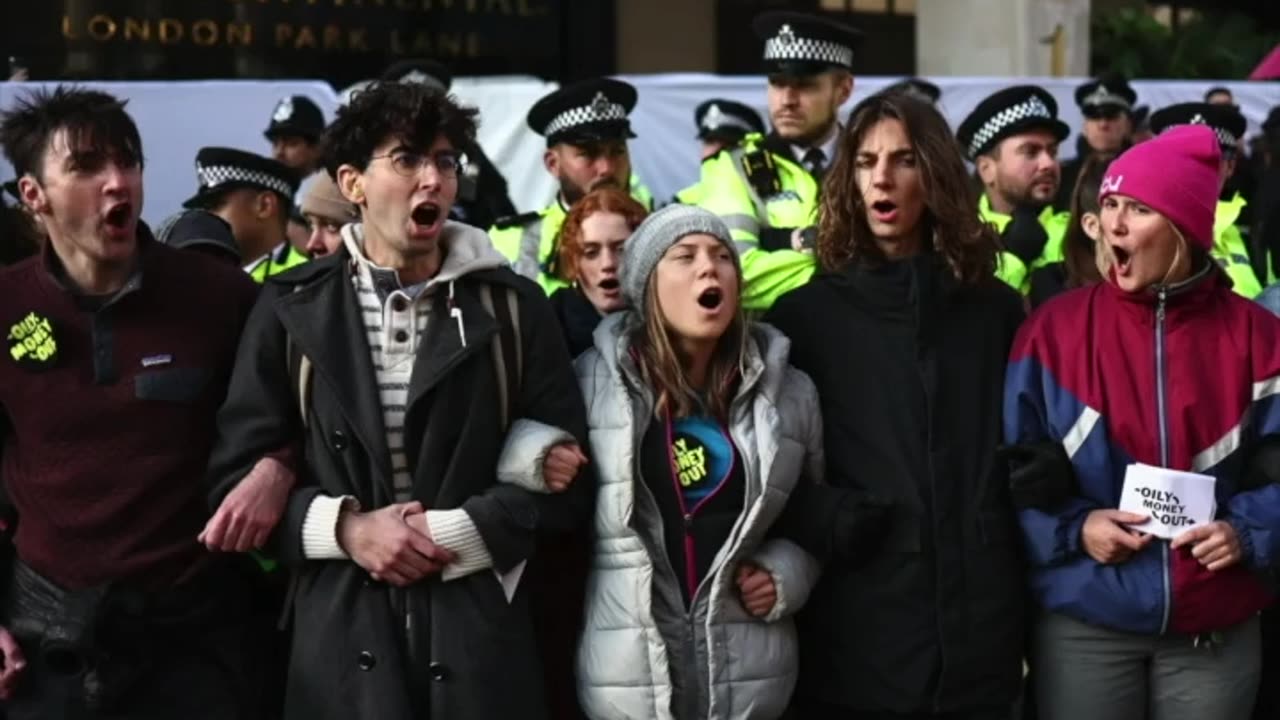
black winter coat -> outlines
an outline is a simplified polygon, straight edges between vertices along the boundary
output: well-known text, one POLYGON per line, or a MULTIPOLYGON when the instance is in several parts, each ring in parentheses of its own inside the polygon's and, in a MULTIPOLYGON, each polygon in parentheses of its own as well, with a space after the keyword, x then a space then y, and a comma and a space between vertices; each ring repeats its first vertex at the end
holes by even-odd
MULTIPOLYGON (((510 604, 493 572, 483 571, 445 583, 434 577, 402 591, 374 581, 353 562, 304 560, 300 529, 311 501, 319 493, 356 496, 365 510, 393 504, 392 476, 377 388, 359 304, 347 268, 351 258, 345 250, 270 279, 249 319, 226 403, 219 415, 220 439, 211 463, 212 499, 216 504, 266 452, 291 445, 299 450, 299 477, 277 535, 273 552, 294 572, 293 635, 285 718, 300 720, 447 718, 453 720, 546 717, 546 705, 529 604, 531 565, 510 604), (296 380, 290 377, 289 341, 313 362, 306 423, 301 422, 296 380), (406 631, 407 612, 414 618, 413 631, 406 631)), ((476 271, 457 280, 455 303, 465 323, 465 346, 440 292, 412 372, 404 432, 415 499, 431 509, 466 508, 499 570, 505 573, 533 555, 535 532, 575 530, 589 517, 595 482, 582 476, 565 495, 535 495, 517 487, 496 484, 496 465, 507 430, 501 426, 491 345, 499 329, 477 294, 480 283, 493 284, 496 298, 509 286, 518 292, 523 378, 513 414, 569 430, 586 448, 585 411, 568 356, 549 304, 536 285, 505 268, 476 271)))
POLYGON ((994 460, 1002 435, 1003 382, 1008 352, 1023 314, 1019 295, 995 280, 981 287, 960 286, 937 258, 931 254, 874 270, 857 267, 841 273, 819 274, 807 285, 780 298, 767 319, 792 339, 791 363, 814 379, 822 402, 828 483, 890 500, 889 524, 859 561, 832 562, 797 619, 802 637, 798 697, 801 702, 865 712, 920 713, 949 712, 1008 705, 1018 696, 1022 666, 1025 585, 1016 519, 1009 497, 1007 470, 994 460))

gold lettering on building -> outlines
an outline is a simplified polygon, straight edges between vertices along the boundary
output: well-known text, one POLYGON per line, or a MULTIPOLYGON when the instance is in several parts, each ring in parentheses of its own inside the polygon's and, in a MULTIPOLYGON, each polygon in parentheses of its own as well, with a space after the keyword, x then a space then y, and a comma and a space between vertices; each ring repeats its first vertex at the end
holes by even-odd
POLYGON ((206 19, 199 20, 192 24, 191 31, 192 40, 197 46, 209 47, 218 44, 219 36, 219 29, 216 23, 211 20, 206 19))
POLYGON ((248 23, 229 23, 226 28, 226 45, 240 45, 246 47, 252 46, 253 39, 253 26, 248 23))
POLYGON ((164 18, 159 21, 158 28, 159 41, 163 44, 175 44, 181 41, 184 35, 184 27, 180 21, 170 18, 164 18))
POLYGON ((136 18, 129 17, 124 19, 124 30, 123 39, 126 41, 133 41, 148 42, 151 37, 151 26, 149 22, 145 20, 140 20, 136 18))
POLYGON ((99 14, 90 18, 87 25, 88 33, 92 38, 101 42, 107 41, 113 38, 117 30, 117 25, 113 19, 108 16, 99 14))

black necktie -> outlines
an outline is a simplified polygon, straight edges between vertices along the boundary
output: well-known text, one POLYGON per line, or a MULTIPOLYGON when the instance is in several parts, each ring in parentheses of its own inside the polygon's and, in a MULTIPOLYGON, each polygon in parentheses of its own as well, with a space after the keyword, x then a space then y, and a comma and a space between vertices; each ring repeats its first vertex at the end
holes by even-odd
POLYGON ((806 168, 816 179, 821 180, 825 172, 826 166, 826 156, 820 148, 811 148, 805 153, 803 161, 806 168))

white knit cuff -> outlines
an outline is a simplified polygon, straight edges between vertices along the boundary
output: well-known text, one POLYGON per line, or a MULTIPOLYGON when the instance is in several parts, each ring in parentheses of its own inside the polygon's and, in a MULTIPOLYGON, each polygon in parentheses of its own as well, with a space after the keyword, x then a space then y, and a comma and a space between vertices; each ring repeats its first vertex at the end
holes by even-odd
POLYGON ((358 501, 352 496, 332 497, 318 494, 312 501, 307 510, 302 527, 302 547, 304 558, 311 560, 346 560, 349 556, 340 545, 337 535, 337 525, 344 504, 353 503, 358 507, 358 501))
POLYGON ((444 568, 441 574, 442 580, 447 582, 492 567, 493 560, 477 528, 465 510, 456 509, 426 512, 426 522, 433 541, 438 545, 450 551, 456 556, 456 560, 444 568))

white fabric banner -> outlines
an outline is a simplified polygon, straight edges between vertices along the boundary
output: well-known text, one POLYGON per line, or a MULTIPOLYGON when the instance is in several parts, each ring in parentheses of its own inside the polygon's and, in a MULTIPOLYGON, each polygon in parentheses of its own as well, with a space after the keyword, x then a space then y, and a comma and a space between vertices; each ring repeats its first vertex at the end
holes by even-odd
MULTIPOLYGON (((313 98, 331 120, 338 103, 337 93, 326 83, 310 81, 85 82, 129 100, 129 110, 140 126, 146 157, 144 217, 153 224, 174 211, 195 191, 194 156, 201 146, 223 145, 267 154, 270 148, 262 134, 278 99, 296 93, 313 98)), ((693 110, 698 103, 714 96, 751 104, 766 118, 764 77, 697 74, 624 76, 639 89, 639 102, 632 119, 637 138, 632 144, 633 167, 661 203, 698 178, 698 144, 694 137, 693 110)), ((476 106, 481 112, 480 143, 507 178, 514 203, 523 211, 543 207, 554 194, 554 184, 543 169, 544 140, 525 126, 525 115, 534 102, 556 86, 531 77, 458 78, 452 90, 465 102, 476 106)), ((1250 134, 1255 134, 1270 108, 1280 104, 1280 83, 1193 81, 1134 81, 1140 103, 1156 108, 1177 102, 1200 100, 1208 87, 1220 84, 1231 88, 1250 123, 1250 134)), ((1044 78, 1033 79, 932 77, 944 91, 940 106, 954 127, 982 98, 1006 86, 1031 82, 1043 85, 1058 98, 1062 118, 1076 130, 1082 121, 1072 94, 1082 79, 1044 78)), ((845 109, 893 81, 898 78, 858 77, 854 96, 845 109)), ((8 109, 20 93, 33 85, 0 83, 0 108, 8 109)), ((0 181, 12 178, 12 169, 0 159, 0 181)), ((1063 158, 1074 155, 1074 137, 1064 143, 1063 158)))

